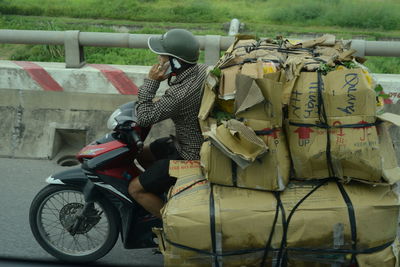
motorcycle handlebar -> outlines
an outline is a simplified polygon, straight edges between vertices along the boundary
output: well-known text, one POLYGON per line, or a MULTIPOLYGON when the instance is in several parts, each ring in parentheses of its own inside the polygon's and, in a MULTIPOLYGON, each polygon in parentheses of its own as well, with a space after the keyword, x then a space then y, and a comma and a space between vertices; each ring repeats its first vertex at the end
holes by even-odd
POLYGON ((141 139, 139 135, 134 130, 131 132, 131 136, 133 141, 136 145, 139 151, 143 149, 144 144, 141 139))

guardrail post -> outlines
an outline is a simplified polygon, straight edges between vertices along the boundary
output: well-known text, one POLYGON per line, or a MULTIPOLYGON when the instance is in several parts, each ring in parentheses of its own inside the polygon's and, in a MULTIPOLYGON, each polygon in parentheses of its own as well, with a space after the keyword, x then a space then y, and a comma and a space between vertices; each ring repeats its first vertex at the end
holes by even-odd
POLYGON ((208 65, 213 65, 219 60, 220 56, 220 44, 221 36, 219 35, 206 35, 205 38, 205 44, 204 48, 205 54, 205 64, 208 65))
POLYGON ((65 52, 65 56, 66 68, 79 68, 85 65, 84 52, 83 48, 84 47, 79 44, 79 37, 80 31, 65 31, 64 40, 65 52))
POLYGON ((231 20, 228 34, 230 36, 234 36, 238 34, 239 33, 240 25, 240 21, 237 19, 235 18, 231 20))

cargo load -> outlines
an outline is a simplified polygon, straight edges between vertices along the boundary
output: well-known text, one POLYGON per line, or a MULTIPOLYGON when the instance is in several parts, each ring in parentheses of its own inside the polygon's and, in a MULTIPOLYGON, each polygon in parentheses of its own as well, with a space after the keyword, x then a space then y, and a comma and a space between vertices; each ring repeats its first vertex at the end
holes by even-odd
MULTIPOLYGON (((400 175, 391 170, 389 178, 386 162, 392 162, 393 146, 386 146, 390 153, 381 149, 381 142, 391 143, 391 138, 388 134, 383 139, 379 135, 382 121, 376 116, 382 112, 381 86, 377 85, 368 70, 351 55, 356 51, 347 48, 332 35, 325 35, 317 39, 295 44, 283 39, 274 40, 238 40, 231 46, 209 74, 206 80, 201 108, 199 114, 199 119, 204 138, 212 143, 203 146, 201 157, 205 175, 211 183, 272 191, 282 191, 290 178, 310 180, 334 177, 345 183, 353 179, 361 182, 380 184, 400 180, 400 175), (265 172, 275 174, 267 177, 261 174, 257 177, 248 176, 244 178, 245 173, 252 174, 261 170, 263 164, 265 172), (230 168, 220 170, 217 158, 230 168), (272 163, 278 161, 276 168, 271 170, 272 163), (272 135, 274 139, 273 143, 267 137, 272 135), (264 141, 265 147, 260 141, 264 141)), ((396 117, 394 124, 399 125, 399 119, 396 117)))
POLYGON ((286 93, 290 91, 287 117, 285 124, 294 171, 294 177, 298 179, 323 179, 329 177, 335 177, 343 181, 356 180, 373 183, 385 182, 382 178, 384 170, 383 161, 391 161, 381 152, 378 127, 381 122, 377 116, 377 93, 375 89, 376 85, 365 67, 353 60, 351 56, 352 51, 346 51, 340 42, 336 42, 335 46, 331 48, 314 47, 314 54, 322 54, 322 56, 316 57, 309 55, 302 57, 289 57, 285 64, 288 71, 292 73, 292 79, 286 85, 286 93))
POLYGON ((354 182, 344 185, 337 181, 327 179, 323 180, 291 182, 284 192, 270 192, 229 187, 210 184, 201 173, 198 162, 171 161, 171 175, 178 177, 176 185, 170 190, 167 205, 162 209, 163 223, 163 230, 156 231, 161 239, 160 247, 164 255, 165 266, 259 266, 264 258, 266 266, 287 262, 289 266, 327 266, 334 263, 358 262, 358 266, 395 266, 398 253, 396 239, 398 223, 399 205, 397 196, 389 186, 375 186, 354 182), (313 265, 312 261, 320 262, 313 265))
POLYGON ((258 41, 252 40, 237 40, 216 65, 213 71, 208 74, 204 89, 202 102, 199 114, 199 121, 204 136, 209 142, 204 144, 201 153, 201 160, 206 177, 211 183, 263 190, 276 191, 282 191, 288 182, 290 173, 290 159, 285 135, 282 128, 283 124, 282 105, 283 83, 285 79, 285 74, 281 67, 287 56, 279 52, 280 46, 271 40, 258 41), (222 170, 221 165, 226 166, 222 170))
POLYGON ((236 40, 208 75, 205 83, 199 117, 199 122, 205 141, 201 148, 199 161, 170 161, 170 175, 178 179, 168 195, 168 200, 162 211, 163 229, 155 229, 166 266, 349 266, 399 266, 399 244, 397 237, 400 200, 393 189, 400 178, 400 172, 391 136, 392 127, 400 127, 400 116, 382 112, 382 91, 368 72, 352 55, 356 51, 348 49, 331 34, 316 39, 294 44, 281 38, 276 40, 236 40))

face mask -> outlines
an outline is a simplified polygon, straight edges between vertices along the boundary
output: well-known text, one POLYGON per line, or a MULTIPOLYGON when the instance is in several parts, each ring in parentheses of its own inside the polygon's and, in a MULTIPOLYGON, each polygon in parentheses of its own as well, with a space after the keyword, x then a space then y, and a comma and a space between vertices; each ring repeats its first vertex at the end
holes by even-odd
POLYGON ((167 74, 169 70, 172 70, 170 71, 176 73, 178 71, 182 68, 182 66, 179 61, 175 58, 171 57, 173 58, 170 58, 169 63, 170 61, 170 66, 167 71, 167 74))
POLYGON ((172 68, 170 63, 168 62, 167 61, 164 65, 164 67, 167 63, 168 67, 166 71, 165 74, 165 75, 169 75, 172 71, 172 68))

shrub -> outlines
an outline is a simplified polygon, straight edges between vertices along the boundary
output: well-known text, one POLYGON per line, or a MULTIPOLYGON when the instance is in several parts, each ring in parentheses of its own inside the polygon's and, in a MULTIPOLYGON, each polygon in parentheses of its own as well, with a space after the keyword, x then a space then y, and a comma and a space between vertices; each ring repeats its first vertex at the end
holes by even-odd
POLYGON ((318 0, 308 0, 304 1, 293 1, 291 2, 287 1, 283 1, 279 4, 275 0, 276 4, 271 6, 273 7, 267 11, 267 15, 266 19, 271 20, 276 22, 293 23, 298 23, 296 22, 304 23, 317 19, 323 16, 326 9, 325 6, 324 1, 318 0))
POLYGON ((334 9, 327 11, 325 25, 335 25, 343 27, 366 28, 375 28, 389 30, 394 30, 400 28, 400 19, 395 8, 390 3, 358 2, 343 2, 334 9))
POLYGON ((179 4, 171 9, 170 13, 171 17, 169 18, 173 21, 182 22, 191 22, 195 21, 202 22, 215 22, 219 20, 219 13, 217 9, 213 8, 211 4, 206 1, 191 1, 193 2, 183 4, 179 4))
POLYGON ((365 64, 369 69, 371 73, 400 73, 400 58, 396 57, 367 57, 367 60, 365 64))

